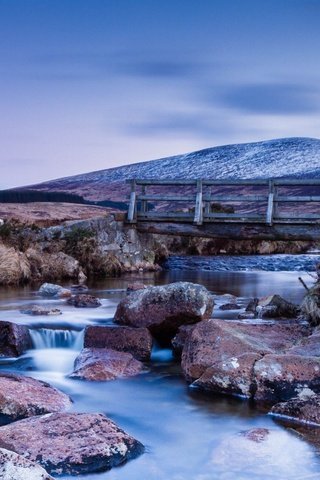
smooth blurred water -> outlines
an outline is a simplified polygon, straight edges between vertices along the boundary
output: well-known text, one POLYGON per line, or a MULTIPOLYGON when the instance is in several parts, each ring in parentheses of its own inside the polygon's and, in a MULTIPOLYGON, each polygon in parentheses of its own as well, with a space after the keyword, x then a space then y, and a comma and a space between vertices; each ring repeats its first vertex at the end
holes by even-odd
MULTIPOLYGON (((190 389, 182 377, 179 363, 168 349, 154 348, 148 372, 133 378, 107 382, 88 382, 68 378, 82 342, 82 331, 86 325, 99 324, 110 324, 118 302, 124 296, 127 284, 136 281, 152 284, 163 284, 178 280, 195 281, 204 285, 215 294, 231 293, 238 296, 244 305, 250 297, 278 293, 291 300, 300 301, 304 293, 297 276, 302 276, 307 283, 312 284, 312 278, 304 271, 262 271, 202 270, 201 265, 217 261, 206 258, 191 259, 192 268, 181 268, 189 261, 180 257, 171 261, 170 269, 154 274, 137 274, 92 284, 90 292, 102 298, 103 305, 97 309, 78 309, 69 306, 62 300, 43 300, 30 288, 0 290, 0 319, 29 324, 34 329, 33 336, 34 345, 39 348, 30 350, 18 359, 0 359, 0 369, 10 371, 15 371, 47 381, 70 395, 74 401, 72 410, 82 412, 103 412, 146 446, 146 453, 140 457, 108 472, 76 477, 85 480, 223 480, 246 479, 295 480, 320 478, 320 459, 313 445, 308 443, 290 428, 285 428, 247 401, 219 396, 208 395, 190 389), (30 317, 19 312, 26 306, 33 303, 60 308, 63 313, 58 317, 30 317), (243 439, 240 432, 257 427, 269 428, 271 432, 266 442, 257 444, 243 439)), ((289 258, 285 265, 295 265, 303 259, 289 258)), ((217 309, 214 316, 223 316, 224 312, 217 309)), ((228 312, 228 318, 237 316, 238 312, 228 312)), ((230 265, 235 265, 234 256, 230 261, 230 265)))

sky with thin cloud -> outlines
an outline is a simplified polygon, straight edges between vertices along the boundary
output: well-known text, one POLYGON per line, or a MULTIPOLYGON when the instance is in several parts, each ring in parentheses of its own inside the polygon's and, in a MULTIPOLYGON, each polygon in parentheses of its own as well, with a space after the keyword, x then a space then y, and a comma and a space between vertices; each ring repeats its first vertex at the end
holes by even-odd
POLYGON ((187 152, 217 145, 295 136, 320 138, 320 0, 0 0, 0 155, 1 173, 0 188, 29 184, 54 178, 187 152))

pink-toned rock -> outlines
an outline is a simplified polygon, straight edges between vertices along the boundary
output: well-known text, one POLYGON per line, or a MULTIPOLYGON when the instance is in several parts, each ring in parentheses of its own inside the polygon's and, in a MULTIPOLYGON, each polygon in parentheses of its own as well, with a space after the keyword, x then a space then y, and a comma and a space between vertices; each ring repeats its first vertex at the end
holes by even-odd
POLYGON ((303 356, 288 354, 270 354, 265 356, 254 364, 254 372, 256 387, 255 400, 270 403, 275 403, 288 400, 297 396, 304 396, 305 394, 320 393, 320 358, 303 356))
POLYGON ((316 330, 312 335, 303 338, 298 342, 294 346, 288 350, 288 353, 296 355, 309 356, 313 356, 320 357, 320 331, 316 330))
POLYGON ((184 345, 185 345, 187 338, 191 333, 193 328, 194 328, 194 325, 182 325, 178 330, 177 334, 173 338, 171 343, 173 348, 173 351, 176 357, 180 357, 182 353, 184 345))
POLYGON ((129 353, 133 355, 137 359, 143 361, 149 360, 151 353, 153 340, 149 330, 145 328, 140 328, 104 326, 88 326, 85 331, 84 342, 84 348, 106 348, 129 353))
POLYGON ((145 284, 137 282, 133 282, 135 283, 128 284, 126 292, 129 293, 139 290, 142 290, 147 288, 147 286, 145 284))
POLYGON ((248 397, 254 396, 255 388, 254 364, 264 355, 276 352, 283 352, 293 344, 296 340, 309 332, 309 328, 301 325, 259 324, 244 324, 237 321, 211 320, 199 322, 186 337, 182 357, 182 370, 187 381, 192 382, 194 386, 219 393, 240 395, 248 397))
POLYGON ((93 381, 106 381, 138 375, 144 371, 144 365, 133 357, 130 353, 115 351, 117 350, 99 348, 93 349, 86 348, 81 351, 75 361, 74 372, 69 376, 72 378, 78 378, 93 381))
POLYGON ((282 402, 277 404, 273 406, 270 412, 271 415, 283 417, 295 420, 295 421, 303 423, 320 425, 320 395, 305 395, 307 396, 297 397, 293 398, 286 402, 282 402))
POLYGON ((0 449, 0 478, 3 480, 54 480, 41 466, 35 463, 30 461, 23 456, 19 455, 14 452, 1 448, 0 449))
POLYGON ((55 413, 21 420, 0 428, 0 446, 24 456, 29 460, 38 462, 51 474, 68 474, 79 475, 106 470, 119 465, 137 456, 143 452, 144 448, 142 444, 127 434, 114 423, 102 414, 62 413, 55 413))
POLYGON ((85 294, 79 294, 73 296, 68 299, 67 303, 76 307, 77 308, 96 308, 100 306, 101 306, 101 304, 100 300, 96 297, 91 295, 85 294))
POLYGON ((187 282, 178 282, 164 286, 150 287, 133 292, 125 298, 121 300, 117 308, 115 316, 115 322, 124 325, 135 327, 148 327, 152 334, 161 339, 166 340, 172 338, 182 324, 193 324, 211 316, 214 302, 212 297, 206 288, 200 285, 187 282))
POLYGON ((28 327, 24 325, 20 325, 10 322, 4 321, 0 321, 0 356, 16 357, 21 355, 25 351, 30 348, 31 348, 32 344, 30 335, 28 327))
POLYGON ((32 378, 16 374, 0 372, 0 413, 9 419, 14 420, 37 415, 41 415, 47 413, 63 411, 69 408, 72 404, 70 397, 46 383, 32 378))

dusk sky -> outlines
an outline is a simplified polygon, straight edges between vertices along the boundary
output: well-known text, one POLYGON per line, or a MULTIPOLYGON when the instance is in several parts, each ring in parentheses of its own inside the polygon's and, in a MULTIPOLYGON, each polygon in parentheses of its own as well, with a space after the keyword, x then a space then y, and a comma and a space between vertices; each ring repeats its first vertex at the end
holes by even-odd
POLYGON ((293 136, 320 137, 320 0, 0 0, 0 152, 1 174, 0 188, 29 184, 54 178, 177 154, 217 145, 293 136))

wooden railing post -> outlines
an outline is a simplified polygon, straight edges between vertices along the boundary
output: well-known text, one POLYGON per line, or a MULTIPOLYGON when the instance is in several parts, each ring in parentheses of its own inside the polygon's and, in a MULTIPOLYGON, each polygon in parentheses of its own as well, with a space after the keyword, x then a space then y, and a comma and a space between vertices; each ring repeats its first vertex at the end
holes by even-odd
POLYGON ((128 222, 133 223, 135 223, 136 219, 136 184, 135 180, 133 180, 129 183, 131 183, 131 189, 129 206, 128 213, 128 222))
POLYGON ((203 194, 202 189, 202 180, 197 180, 197 190, 196 199, 195 210, 194 223, 200 226, 203 222, 203 205, 202 198, 203 194))
POLYGON ((273 222, 274 201, 274 183, 272 179, 270 179, 269 182, 269 188, 268 203, 266 217, 266 223, 270 226, 272 226, 273 222))
MULTIPOLYGON (((146 213, 148 208, 147 202, 146 200, 142 200, 141 205, 141 211, 142 213, 146 213)), ((146 186, 144 185, 142 185, 142 192, 141 190, 142 195, 145 195, 146 193, 146 186)))

